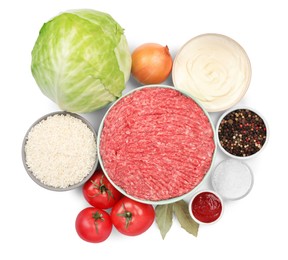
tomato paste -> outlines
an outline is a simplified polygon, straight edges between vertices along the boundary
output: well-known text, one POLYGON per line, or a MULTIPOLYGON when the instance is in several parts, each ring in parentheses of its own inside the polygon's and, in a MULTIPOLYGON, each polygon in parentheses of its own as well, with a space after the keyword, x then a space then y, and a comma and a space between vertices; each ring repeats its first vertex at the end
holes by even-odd
POLYGON ((222 203, 219 197, 213 193, 211 192, 201 192, 193 199, 191 207, 192 207, 192 213, 196 219, 204 223, 210 223, 216 221, 220 216, 222 212, 222 203))

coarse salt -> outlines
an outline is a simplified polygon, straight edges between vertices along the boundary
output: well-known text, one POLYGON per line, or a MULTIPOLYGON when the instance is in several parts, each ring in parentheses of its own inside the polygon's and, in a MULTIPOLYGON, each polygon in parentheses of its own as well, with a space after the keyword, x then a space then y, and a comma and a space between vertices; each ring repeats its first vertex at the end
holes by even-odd
POLYGON ((248 165, 241 161, 236 160, 232 159, 227 159, 218 164, 213 173, 211 179, 214 190, 220 194, 223 198, 228 199, 234 200, 242 198, 247 195, 250 191, 253 185, 253 175, 248 165))
POLYGON ((25 146, 25 151, 26 165, 35 177, 44 184, 56 188, 66 188, 81 182, 92 170, 97 157, 95 136, 85 123, 81 120, 69 114, 56 114, 47 117, 32 127, 27 136, 27 140, 25 146))

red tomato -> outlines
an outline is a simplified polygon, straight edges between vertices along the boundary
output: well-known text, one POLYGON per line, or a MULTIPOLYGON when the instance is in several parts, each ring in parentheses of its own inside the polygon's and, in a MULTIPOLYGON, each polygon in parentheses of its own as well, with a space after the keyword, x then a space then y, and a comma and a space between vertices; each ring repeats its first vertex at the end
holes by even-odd
POLYGON ((97 170, 92 176, 83 186, 83 194, 88 203, 96 208, 105 209, 111 208, 122 196, 122 195, 109 181, 104 174, 102 170, 97 170))
POLYGON ((100 209, 92 208, 94 207, 90 207, 83 209, 77 216, 75 224, 76 230, 79 236, 84 240, 88 242, 94 243, 98 243, 104 241, 108 238, 111 233, 112 229, 112 222, 110 216, 106 211, 100 209))
POLYGON ((139 235, 145 232, 151 226, 154 221, 155 217, 155 211, 153 206, 148 204, 144 204, 133 200, 127 197, 124 197, 118 201, 114 206, 111 211, 111 219, 113 224, 118 231, 123 234, 130 236, 134 236, 139 235))

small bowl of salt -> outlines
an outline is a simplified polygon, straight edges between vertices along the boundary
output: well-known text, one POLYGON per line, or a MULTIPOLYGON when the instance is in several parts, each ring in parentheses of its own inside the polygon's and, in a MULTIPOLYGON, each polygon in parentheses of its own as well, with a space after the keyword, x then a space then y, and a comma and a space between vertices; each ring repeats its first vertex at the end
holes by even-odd
POLYGON ((243 198, 248 195, 251 190, 253 186, 254 180, 253 174, 249 166, 245 162, 234 159, 226 159, 219 163, 216 167, 214 171, 211 176, 211 180, 213 188, 223 199, 232 200, 237 200, 243 198))

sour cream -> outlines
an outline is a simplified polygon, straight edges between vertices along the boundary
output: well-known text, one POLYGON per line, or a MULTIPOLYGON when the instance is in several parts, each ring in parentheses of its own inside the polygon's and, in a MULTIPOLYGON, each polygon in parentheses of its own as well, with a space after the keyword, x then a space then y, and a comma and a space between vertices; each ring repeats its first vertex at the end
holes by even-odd
POLYGON ((227 109, 238 103, 245 94, 249 86, 251 78, 251 66, 250 61, 244 49, 234 40, 226 36, 218 34, 203 34, 192 39, 183 46, 177 54, 174 60, 172 72, 172 77, 174 86, 188 93, 197 98, 208 112, 213 112, 222 111, 227 109))

